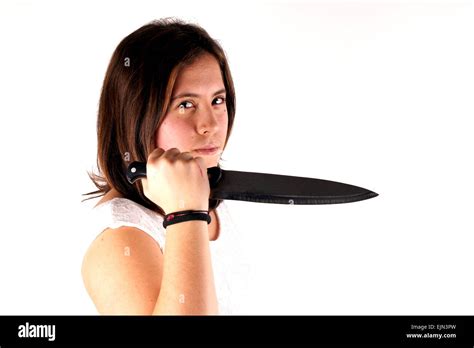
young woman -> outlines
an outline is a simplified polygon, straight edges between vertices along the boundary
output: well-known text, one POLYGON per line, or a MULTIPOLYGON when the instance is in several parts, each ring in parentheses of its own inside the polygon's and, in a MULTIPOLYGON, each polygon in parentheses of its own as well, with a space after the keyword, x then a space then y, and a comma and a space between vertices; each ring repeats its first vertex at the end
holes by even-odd
POLYGON ((224 202, 209 200, 210 189, 206 168, 219 166, 220 157, 229 139, 235 115, 235 98, 233 82, 224 50, 201 27, 174 19, 165 19, 149 23, 124 38, 113 53, 104 81, 100 99, 97 125, 98 141, 97 165, 102 175, 89 175, 99 190, 88 194, 103 196, 93 210, 97 236, 85 254, 82 267, 82 276, 86 289, 100 314, 139 314, 150 315, 173 314, 181 315, 232 314, 232 308, 228 300, 230 288, 226 273, 233 261, 222 240, 227 239, 227 215, 224 202), (189 210, 210 215, 210 221, 194 219, 163 226, 164 215, 189 210), (126 181, 125 172, 131 161, 147 162, 147 177, 131 185, 126 181))

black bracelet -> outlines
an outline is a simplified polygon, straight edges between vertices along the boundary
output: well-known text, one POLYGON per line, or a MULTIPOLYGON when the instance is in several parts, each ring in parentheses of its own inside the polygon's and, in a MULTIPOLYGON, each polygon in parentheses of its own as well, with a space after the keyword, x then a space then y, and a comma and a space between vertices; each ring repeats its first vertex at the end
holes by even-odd
POLYGON ((182 211, 175 212, 165 215, 163 222, 163 227, 165 228, 170 225, 182 222, 194 220, 198 220, 207 221, 208 225, 211 221, 211 217, 206 210, 188 210, 182 211))

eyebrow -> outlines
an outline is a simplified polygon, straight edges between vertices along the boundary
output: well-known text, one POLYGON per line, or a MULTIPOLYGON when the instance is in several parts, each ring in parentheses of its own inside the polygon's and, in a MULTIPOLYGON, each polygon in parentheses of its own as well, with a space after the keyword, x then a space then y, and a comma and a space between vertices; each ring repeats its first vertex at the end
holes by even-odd
MULTIPOLYGON (((185 97, 200 97, 200 95, 198 94, 188 92, 184 92, 171 98, 171 101, 173 101, 173 100, 185 97)), ((226 89, 224 88, 217 91, 212 95, 215 96, 218 94, 226 92, 226 89)))

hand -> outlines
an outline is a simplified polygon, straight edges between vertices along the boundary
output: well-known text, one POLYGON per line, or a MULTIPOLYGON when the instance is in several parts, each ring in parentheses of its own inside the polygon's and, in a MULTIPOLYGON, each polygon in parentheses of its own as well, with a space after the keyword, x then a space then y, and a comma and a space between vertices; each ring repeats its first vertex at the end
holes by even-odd
POLYGON ((146 197, 163 209, 166 214, 177 211, 188 210, 208 210, 208 205, 210 193, 209 181, 205 162, 202 157, 194 157, 188 152, 181 152, 176 148, 172 148, 166 151, 158 147, 148 156, 147 163, 147 178, 142 179, 143 190, 146 197))

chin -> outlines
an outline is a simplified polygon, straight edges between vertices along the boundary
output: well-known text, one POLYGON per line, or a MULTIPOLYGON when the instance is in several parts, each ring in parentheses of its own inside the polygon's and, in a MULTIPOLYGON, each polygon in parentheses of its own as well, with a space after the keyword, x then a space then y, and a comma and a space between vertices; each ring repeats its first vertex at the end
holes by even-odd
POLYGON ((207 162, 207 168, 214 167, 216 167, 218 164, 219 159, 211 159, 211 160, 207 162))

